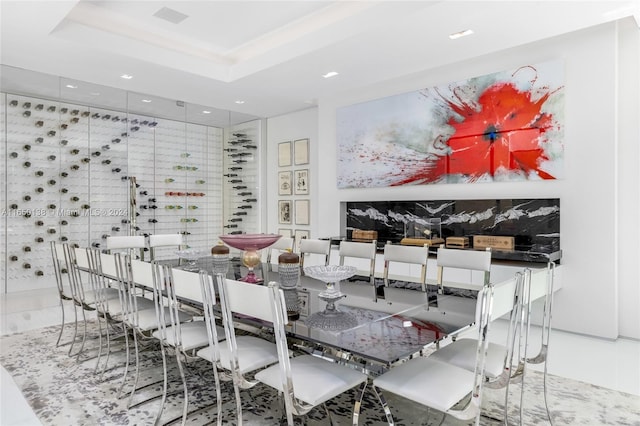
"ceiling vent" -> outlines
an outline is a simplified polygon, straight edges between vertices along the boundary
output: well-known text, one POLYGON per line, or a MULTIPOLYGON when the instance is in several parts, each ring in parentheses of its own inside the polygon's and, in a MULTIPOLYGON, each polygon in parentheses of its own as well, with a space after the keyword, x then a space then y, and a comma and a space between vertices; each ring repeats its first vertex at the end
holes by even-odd
POLYGON ((165 20, 174 24, 178 24, 185 20, 189 16, 170 8, 166 7, 163 7, 153 14, 153 16, 165 20))

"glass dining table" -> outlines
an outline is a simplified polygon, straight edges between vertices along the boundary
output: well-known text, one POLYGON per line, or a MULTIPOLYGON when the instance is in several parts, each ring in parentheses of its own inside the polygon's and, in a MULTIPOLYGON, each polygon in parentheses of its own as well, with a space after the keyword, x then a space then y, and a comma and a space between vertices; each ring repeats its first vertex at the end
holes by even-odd
MULTIPOLYGON (((323 310, 325 303, 317 297, 325 284, 302 274, 296 291, 299 298, 299 318, 290 320, 287 330, 296 347, 313 353, 328 354, 365 365, 367 369, 382 371, 398 361, 408 358, 435 344, 442 338, 470 327, 474 321, 476 299, 467 295, 438 295, 434 293, 428 298, 426 293, 419 290, 405 290, 412 293, 414 303, 408 304, 386 302, 382 297, 375 301, 365 298, 348 295, 338 303, 338 309, 351 317, 354 321, 340 330, 311 327, 304 321, 312 314, 323 310)), ((279 282, 278 265, 264 263, 254 271, 263 281, 261 285, 273 281, 279 282)), ((226 279, 240 280, 248 271, 239 260, 232 259, 226 279)), ((212 272, 212 258, 208 256, 197 260, 199 269, 212 272)), ((195 289, 183 296, 186 302, 196 306, 201 302, 195 289)), ((267 325, 258 323, 250 318, 238 318, 239 322, 269 330, 267 325)), ((178 260, 165 261, 180 269, 178 260)), ((367 278, 361 285, 370 285, 367 278)), ((358 280, 357 276, 350 280, 358 280)))

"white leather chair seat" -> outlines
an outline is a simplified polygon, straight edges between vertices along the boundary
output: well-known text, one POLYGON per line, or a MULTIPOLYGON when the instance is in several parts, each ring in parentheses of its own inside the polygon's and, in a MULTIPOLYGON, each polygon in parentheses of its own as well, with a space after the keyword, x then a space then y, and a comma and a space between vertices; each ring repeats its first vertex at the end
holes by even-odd
MULTIPOLYGON (((138 329, 142 332, 152 330, 160 328, 159 327, 157 316, 155 308, 140 310, 139 307, 138 314, 138 329)), ((192 316, 185 312, 180 311, 179 316, 178 320, 182 323, 191 320, 192 316)), ((169 325, 170 319, 170 312, 168 307, 165 307, 165 320, 169 325)))
MULTIPOLYGON (((180 325, 182 341, 182 347, 184 351, 188 351, 194 349, 207 346, 209 343, 207 331, 205 323, 202 321, 195 321, 193 322, 187 322, 180 325)), ((167 336, 166 343, 172 346, 176 346, 175 335, 173 327, 167 327, 166 332, 167 336)), ((162 341, 160 331, 155 331, 152 336, 162 341)))
MULTIPOLYGON (((108 300, 110 301, 115 299, 119 299, 119 291, 114 288, 108 288, 101 290, 103 295, 101 295, 104 300, 108 300)), ((89 305, 93 305, 96 301, 96 296, 95 291, 91 290, 87 290, 89 291, 84 291, 84 302, 89 305)))
MULTIPOLYGON (((253 336, 238 336, 236 339, 239 370, 243 374, 253 371, 278 362, 278 356, 275 344, 253 336)), ((226 344, 219 345, 221 366, 227 370, 231 370, 231 364, 230 360, 231 356, 230 352, 226 344)), ((213 348, 209 346, 197 352, 197 355, 211 362, 215 362, 213 348)), ((219 339, 222 334, 218 330, 218 335, 219 339)))
MULTIPOLYGON (((120 299, 111 299, 107 301, 108 310, 109 314, 113 316, 117 315, 121 315, 123 311, 123 307, 120 299)), ((136 297, 138 310, 154 309, 154 303, 152 300, 141 297, 136 297)))
MULTIPOLYGON (((449 363, 469 371, 474 371, 476 360, 476 354, 478 341, 474 339, 465 338, 459 339, 431 354, 429 358, 449 363)), ((493 343, 489 343, 485 363, 485 376, 492 379, 497 377, 503 372, 505 359, 507 351, 505 347, 501 345, 493 343)))
POLYGON ((443 412, 447 411, 465 397, 473 386, 474 373, 453 365, 425 357, 412 359, 401 365, 394 367, 389 371, 376 378, 373 382, 374 386, 424 405, 429 406, 443 412))
MULTIPOLYGON (((327 361, 311 355, 305 355, 290 359, 295 397, 304 402, 314 405, 318 405, 366 381, 366 375, 348 367, 327 361)), ((256 379, 282 392, 282 381, 279 363, 259 372, 255 375, 256 379)))

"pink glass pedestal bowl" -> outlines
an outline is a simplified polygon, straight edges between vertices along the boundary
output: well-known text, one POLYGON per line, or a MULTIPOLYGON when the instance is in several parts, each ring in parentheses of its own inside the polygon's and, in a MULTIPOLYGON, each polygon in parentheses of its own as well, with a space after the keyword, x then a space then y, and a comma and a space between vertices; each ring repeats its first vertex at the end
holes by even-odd
POLYGON ((254 268, 261 263, 261 258, 259 250, 269 247, 277 241, 282 236, 277 234, 229 234, 219 236, 220 240, 229 246, 243 251, 242 258, 242 262, 249 270, 246 276, 239 280, 250 283, 261 283, 263 280, 255 275, 254 268))

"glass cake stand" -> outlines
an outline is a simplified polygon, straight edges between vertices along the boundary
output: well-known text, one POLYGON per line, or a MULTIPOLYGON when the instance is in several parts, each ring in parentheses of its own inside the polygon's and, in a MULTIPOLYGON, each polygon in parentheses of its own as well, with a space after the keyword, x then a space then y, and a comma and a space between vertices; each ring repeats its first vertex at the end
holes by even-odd
POLYGON ((198 249, 184 249, 174 252, 178 257, 187 261, 186 265, 181 266, 180 268, 187 271, 194 271, 196 272, 200 270, 197 264, 197 261, 202 258, 208 256, 208 252, 204 250, 198 249))
POLYGON ((259 251, 272 245, 282 236, 278 234, 229 234, 219 236, 220 240, 229 246, 243 251, 242 258, 242 262, 249 270, 246 276, 238 280, 250 283, 261 283, 263 280, 255 275, 254 268, 261 263, 261 257, 259 251))
POLYGON ((326 289, 317 296, 327 304, 324 311, 314 313, 306 319, 305 323, 310 327, 336 331, 343 330, 357 326, 357 320, 353 315, 338 310, 335 305, 337 301, 346 296, 335 288, 335 284, 340 281, 351 277, 356 274, 357 268, 352 266, 324 265, 304 267, 305 275, 323 282, 326 284, 326 289))

